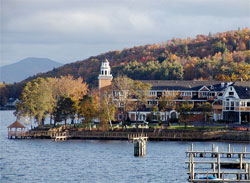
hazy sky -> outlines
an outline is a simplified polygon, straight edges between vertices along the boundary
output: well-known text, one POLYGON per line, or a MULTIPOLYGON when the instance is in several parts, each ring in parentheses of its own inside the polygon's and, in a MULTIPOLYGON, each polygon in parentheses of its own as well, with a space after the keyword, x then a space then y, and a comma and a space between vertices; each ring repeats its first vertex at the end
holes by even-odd
POLYGON ((221 32, 229 30, 236 30, 239 28, 250 27, 249 23, 250 11, 250 0, 1 0, 1 61, 0 66, 16 62, 27 57, 43 57, 52 59, 62 63, 68 63, 83 59, 109 51, 147 44, 158 43, 174 38, 194 37, 198 34, 204 34, 221 32))

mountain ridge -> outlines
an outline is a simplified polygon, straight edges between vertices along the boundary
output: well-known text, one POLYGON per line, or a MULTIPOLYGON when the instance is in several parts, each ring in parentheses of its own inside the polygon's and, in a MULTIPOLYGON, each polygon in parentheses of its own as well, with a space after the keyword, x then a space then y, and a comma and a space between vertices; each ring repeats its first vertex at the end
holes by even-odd
POLYGON ((11 83, 19 82, 27 78, 35 75, 39 73, 46 72, 53 69, 54 68, 62 66, 62 64, 53 60, 46 58, 28 57, 26 58, 21 60, 15 63, 2 66, 0 68, 1 73, 0 82, 11 83))

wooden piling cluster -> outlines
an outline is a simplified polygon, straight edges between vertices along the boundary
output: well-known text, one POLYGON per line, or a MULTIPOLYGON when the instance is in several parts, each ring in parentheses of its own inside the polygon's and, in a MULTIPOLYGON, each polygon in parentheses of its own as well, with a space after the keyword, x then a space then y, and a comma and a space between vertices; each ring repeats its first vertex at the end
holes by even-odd
POLYGON ((201 182, 205 182, 209 183, 214 182, 219 182, 223 183, 230 182, 246 182, 250 183, 250 152, 248 152, 245 146, 241 152, 235 152, 233 148, 232 150, 229 143, 227 151, 223 150, 219 152, 218 147, 216 147, 212 143, 212 151, 206 151, 206 149, 203 151, 194 150, 193 144, 191 144, 191 149, 186 151, 186 156, 190 157, 188 162, 187 160, 189 171, 188 170, 189 178, 189 182, 197 183, 201 182), (211 165, 212 172, 208 170, 206 171, 197 171, 194 166, 198 164, 206 164, 211 165), (200 159, 205 158, 209 158, 209 161, 195 161, 195 158, 200 159), (238 169, 232 171, 227 169, 233 169, 238 169), (234 174, 236 178, 232 178, 234 174), (232 162, 232 159, 237 160, 232 162))
POLYGON ((143 134, 134 134, 128 135, 128 140, 132 142, 133 144, 134 142, 134 156, 145 156, 146 154, 146 143, 148 138, 147 135, 142 133, 143 134))

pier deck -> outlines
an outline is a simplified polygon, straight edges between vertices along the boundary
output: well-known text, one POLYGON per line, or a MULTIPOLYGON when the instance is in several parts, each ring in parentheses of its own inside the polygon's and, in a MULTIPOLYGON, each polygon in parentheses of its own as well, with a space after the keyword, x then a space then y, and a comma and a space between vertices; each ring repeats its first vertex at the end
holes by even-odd
POLYGON ((197 183, 202 182, 212 183, 213 182, 220 182, 224 183, 228 182, 246 182, 250 183, 250 152, 248 152, 245 146, 241 152, 236 152, 230 148, 230 144, 228 144, 228 150, 226 153, 224 150, 221 152, 216 148, 213 143, 211 151, 197 151, 199 150, 194 151, 193 144, 191 144, 191 149, 186 151, 186 155, 189 156, 189 161, 185 161, 186 164, 188 164, 189 171, 187 173, 189 176, 189 182, 197 183), (207 171, 198 171, 199 167, 194 168, 196 164, 211 165, 212 170, 208 170, 211 168, 201 168, 207 171), (210 161, 203 161, 199 160, 198 162, 195 158, 203 159, 204 158, 208 158, 213 159, 210 161), (234 170, 228 170, 229 168, 234 170), (236 178, 231 178, 234 176, 236 178))

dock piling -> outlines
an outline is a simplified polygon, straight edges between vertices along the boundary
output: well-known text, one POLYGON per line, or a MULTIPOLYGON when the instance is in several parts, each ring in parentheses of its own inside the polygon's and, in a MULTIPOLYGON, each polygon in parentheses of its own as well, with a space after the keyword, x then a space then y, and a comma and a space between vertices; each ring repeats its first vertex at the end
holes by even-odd
POLYGON ((243 154, 241 152, 240 157, 240 169, 242 169, 242 156, 243 154))
POLYGON ((230 144, 228 144, 228 151, 227 158, 231 158, 232 156, 230 152, 231 151, 230 144))
POLYGON ((220 169, 220 154, 217 154, 217 165, 218 173, 217 177, 220 178, 220 172, 221 174, 220 169))
POLYGON ((250 164, 248 164, 248 180, 250 180, 250 164))

